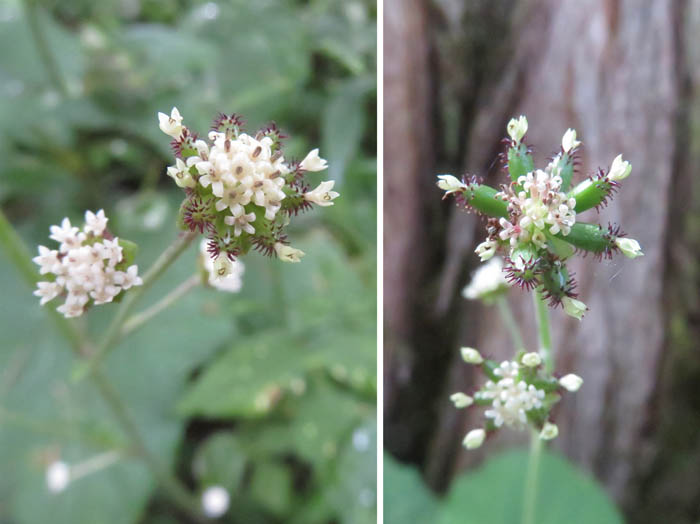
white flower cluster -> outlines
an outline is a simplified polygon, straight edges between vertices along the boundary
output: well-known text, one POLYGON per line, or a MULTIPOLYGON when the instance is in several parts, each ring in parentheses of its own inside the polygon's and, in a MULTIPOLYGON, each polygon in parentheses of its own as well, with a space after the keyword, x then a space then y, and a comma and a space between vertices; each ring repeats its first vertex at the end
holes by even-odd
POLYGON ((203 239, 200 245, 201 261, 208 275, 208 284, 219 290, 234 293, 239 292, 242 286, 242 277, 245 268, 243 263, 238 260, 230 261, 225 253, 221 253, 216 260, 212 260, 207 251, 207 241, 203 239))
POLYGON ((523 242, 531 241, 540 248, 545 247, 546 239, 544 232, 548 228, 549 233, 568 235, 576 220, 576 200, 559 191, 562 184, 562 178, 557 174, 557 158, 544 170, 536 170, 518 178, 518 184, 523 189, 516 193, 509 188, 507 192, 499 192, 497 196, 501 197, 509 203, 510 220, 502 218, 498 221, 502 229, 499 233, 501 240, 510 240, 511 247, 523 242))
POLYGON ((478 267, 474 273, 470 282, 463 290, 462 294, 466 299, 473 300, 488 298, 499 292, 507 289, 510 285, 505 278, 503 271, 503 261, 501 257, 496 257, 478 267))
POLYGON ((497 382, 487 381, 484 387, 476 396, 481 399, 492 399, 492 408, 484 412, 485 416, 493 420, 495 426, 499 428, 503 425, 516 429, 523 429, 527 423, 526 412, 542 407, 542 401, 545 396, 545 392, 536 388, 522 380, 518 380, 519 364, 513 361, 504 361, 493 372, 500 378, 497 382))
MULTIPOLYGON (((282 201, 286 196, 284 190, 285 178, 290 172, 290 167, 280 152, 273 153, 273 139, 267 136, 257 139, 244 133, 232 138, 221 132, 211 131, 208 135, 211 146, 204 140, 196 140, 194 144, 197 154, 189 157, 184 161, 177 157, 175 165, 168 168, 167 172, 180 188, 194 188, 198 184, 205 188, 211 187, 212 194, 217 197, 216 210, 220 212, 228 210, 229 214, 224 219, 227 225, 233 227, 234 236, 239 237, 243 231, 251 235, 256 233, 253 223, 261 212, 267 220, 273 220, 282 206, 282 201), (246 208, 252 201, 257 207, 255 211, 246 208)), ((304 194, 306 200, 322 206, 330 206, 339 194, 332 190, 335 181, 321 182, 317 188, 304 194)), ((182 118, 177 108, 173 108, 170 116, 159 112, 160 130, 177 139, 183 131, 182 118)), ((318 149, 313 149, 299 165, 305 171, 321 171, 327 169, 327 162, 318 156, 318 149)))
POLYGON ((52 250, 44 246, 39 246, 39 255, 32 260, 40 266, 40 274, 52 276, 50 280, 38 282, 34 295, 40 297, 42 306, 60 295, 66 294, 65 302, 56 309, 67 317, 81 316, 90 302, 97 305, 110 302, 124 290, 142 284, 136 264, 124 269, 116 267, 123 262, 123 249, 116 237, 112 238, 105 234, 108 219, 102 209, 95 214, 90 211, 85 212, 85 225, 82 231, 77 227, 72 226, 68 218, 64 218, 60 226, 54 225, 50 227, 50 238, 59 243, 59 250, 52 250))

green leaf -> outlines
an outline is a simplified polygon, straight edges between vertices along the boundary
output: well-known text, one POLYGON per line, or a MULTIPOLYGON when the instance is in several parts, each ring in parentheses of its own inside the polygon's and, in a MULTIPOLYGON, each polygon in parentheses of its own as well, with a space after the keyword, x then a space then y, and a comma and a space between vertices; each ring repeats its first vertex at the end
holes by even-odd
POLYGON ((245 471, 247 460, 243 447, 234 434, 220 432, 207 439, 197 452, 193 461, 193 471, 201 486, 218 485, 224 486, 230 493, 238 490, 245 471))
MULTIPOLYGON (((440 512, 439 524, 509 524, 520 522, 525 478, 527 467, 528 453, 523 450, 513 450, 491 457, 479 470, 464 474, 454 482, 440 512)), ((551 452, 544 452, 541 457, 539 483, 536 505, 535 520, 538 524, 621 524, 623 520, 613 503, 597 483, 565 459, 551 452)))
POLYGON ((434 522, 438 513, 439 503, 437 499, 424 483, 417 469, 400 463, 391 456, 385 453, 383 462, 384 480, 384 524, 404 524, 410 522, 434 522))

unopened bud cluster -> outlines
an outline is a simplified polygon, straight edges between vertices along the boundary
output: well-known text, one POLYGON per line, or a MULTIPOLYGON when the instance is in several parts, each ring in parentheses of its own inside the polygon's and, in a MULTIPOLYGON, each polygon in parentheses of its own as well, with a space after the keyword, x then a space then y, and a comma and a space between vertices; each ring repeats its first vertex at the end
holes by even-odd
POLYGON ((107 229, 107 218, 102 209, 95 214, 88 210, 85 214, 85 224, 82 230, 73 226, 68 218, 64 218, 60 226, 54 225, 50 227, 50 238, 59 243, 58 251, 39 245, 39 255, 33 259, 45 280, 38 282, 34 295, 40 297, 42 305, 60 296, 65 298, 64 303, 57 307, 57 311, 68 317, 79 317, 92 304, 98 305, 111 302, 125 290, 143 284, 136 265, 131 265, 135 249, 132 243, 113 237, 107 229))
POLYGON ((587 309, 584 303, 576 299, 576 283, 566 267, 566 262, 576 251, 591 252, 599 259, 610 258, 618 251, 632 259, 643 254, 637 241, 625 238, 619 227, 610 224, 606 227, 592 223, 580 222, 578 215, 590 209, 605 206, 619 186, 619 182, 630 175, 631 165, 618 154, 607 171, 600 170, 572 187, 578 161, 577 157, 581 144, 574 129, 569 129, 563 136, 560 149, 544 169, 536 169, 529 147, 523 142, 528 128, 527 118, 511 119, 507 127, 509 137, 503 141, 508 145, 500 157, 511 181, 498 190, 483 184, 474 177, 459 179, 451 175, 439 175, 437 185, 448 195, 455 197, 458 203, 487 217, 487 238, 475 249, 482 261, 490 260, 498 251, 505 255, 504 271, 509 281, 529 290, 539 288, 551 306, 562 306, 568 314, 580 319, 587 309))
POLYGON ((551 409, 560 400, 562 391, 576 392, 584 381, 578 376, 570 374, 558 379, 545 371, 542 359, 538 353, 519 352, 515 360, 498 363, 483 358, 478 351, 472 348, 462 348, 462 357, 466 363, 479 366, 488 379, 481 389, 471 395, 461 392, 453 394, 450 398, 458 409, 473 405, 487 407, 484 413, 486 420, 484 427, 472 430, 466 436, 463 443, 468 450, 480 447, 487 434, 506 426, 516 430, 521 430, 531 426, 539 432, 540 438, 547 440, 554 438, 558 435, 558 427, 549 420, 551 409))
POLYGON ((324 170, 328 165, 315 148, 300 163, 288 162, 283 155, 282 142, 283 136, 274 124, 250 136, 244 132, 242 119, 236 115, 218 115, 205 141, 182 124, 182 117, 176 107, 169 115, 159 113, 160 129, 173 138, 172 145, 176 156, 175 165, 168 168, 167 173, 186 194, 180 210, 180 224, 183 229, 206 234, 208 251, 218 271, 226 268, 223 258, 232 261, 253 248, 268 256, 275 255, 286 262, 299 262, 305 253, 289 246, 284 231, 291 217, 316 205, 329 207, 338 195, 333 189, 334 181, 324 181, 312 191, 304 177, 307 172, 324 170))

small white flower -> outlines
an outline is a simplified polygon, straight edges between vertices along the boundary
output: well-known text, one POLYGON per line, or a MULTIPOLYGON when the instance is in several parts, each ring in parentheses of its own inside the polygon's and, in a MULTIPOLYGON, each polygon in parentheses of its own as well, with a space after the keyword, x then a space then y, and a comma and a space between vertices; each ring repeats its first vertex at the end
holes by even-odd
POLYGON ((334 181, 323 181, 318 187, 311 191, 304 194, 305 199, 318 205, 323 207, 334 205, 332 200, 338 197, 339 193, 332 191, 334 185, 334 181))
POLYGON ((466 449, 470 450, 479 448, 483 444, 486 434, 483 429, 475 429, 468 432, 463 441, 463 445, 466 449))
POLYGON ((583 379, 575 374, 567 374, 559 380, 560 385, 570 392, 575 392, 579 390, 583 383, 583 379))
POLYGON ((230 497, 228 491, 223 487, 218 485, 209 487, 202 493, 201 501, 204 514, 208 517, 213 518, 217 518, 225 514, 229 507, 230 501, 230 497))
POLYGON ((558 427, 554 423, 546 422, 543 427, 538 437, 543 440, 552 440, 558 436, 558 427))
POLYGON ((573 129, 568 129, 563 136, 562 141, 562 148, 565 153, 569 153, 571 150, 575 149, 580 146, 581 142, 577 140, 577 132, 573 129))
POLYGON ((523 365, 529 367, 536 367, 540 365, 542 361, 541 357, 538 353, 534 352, 531 352, 524 354, 521 360, 523 365))
POLYGON ((581 320, 583 316, 587 310, 587 306, 582 302, 576 299, 566 296, 562 298, 563 306, 565 313, 579 320, 581 320))
POLYGON ((505 278, 503 272, 503 260, 499 257, 495 257, 488 262, 482 265, 475 271, 469 284, 463 289, 462 294, 465 298, 471 300, 482 299, 493 295, 508 288, 509 284, 505 278))
POLYGON ((628 238, 616 238, 615 243, 619 248, 625 256, 632 259, 644 255, 639 244, 636 240, 628 238))
POLYGON ((294 263, 298 263, 305 254, 303 251, 293 248, 292 247, 278 242, 274 246, 277 255, 282 261, 294 263))
POLYGON ((207 250, 207 240, 203 239, 200 245, 200 259, 208 275, 207 283, 218 290, 233 293, 239 292, 242 287, 242 276, 244 272, 244 264, 238 260, 232 262, 227 275, 223 277, 218 276, 214 269, 214 263, 207 250))
POLYGON ((177 186, 183 188, 187 187, 192 188, 196 186, 196 182, 189 172, 190 167, 181 159, 176 157, 176 165, 167 168, 167 175, 171 177, 175 181, 177 186))
POLYGON ((472 397, 461 392, 458 392, 451 395, 450 399, 454 404, 456 408, 464 408, 469 406, 473 404, 473 399, 472 397))
POLYGON ((38 282, 37 285, 38 289, 33 292, 34 296, 41 297, 40 304, 42 306, 46 303, 52 300, 60 294, 63 290, 62 286, 54 282, 38 282))
POLYGON ((448 194, 466 189, 467 185, 462 182, 457 178, 452 175, 438 175, 438 179, 437 186, 448 194))
POLYGON ((70 482, 70 468, 66 463, 59 461, 54 461, 47 467, 45 478, 47 486, 50 492, 56 494, 65 490, 70 482))
POLYGON ((309 152, 299 165, 304 170, 313 172, 325 170, 327 167, 327 161, 319 156, 319 149, 314 149, 309 152))
POLYGON ((40 266, 40 274, 45 274, 50 272, 54 272, 54 268, 60 263, 58 257, 58 251, 49 249, 46 247, 41 245, 38 246, 39 256, 33 258, 32 261, 40 266))
POLYGON ((521 141, 523 137, 526 133, 528 129, 528 124, 527 120, 525 116, 521 115, 517 120, 515 118, 511 119, 507 125, 507 131, 512 140, 517 144, 521 141))
POLYGON ((475 252, 479 257, 482 263, 483 262, 487 261, 493 257, 498 247, 498 242, 491 239, 487 239, 487 240, 479 244, 475 250, 475 252))
POLYGON ((162 132, 174 138, 178 138, 182 131, 182 117, 176 107, 173 107, 170 116, 161 112, 158 113, 159 125, 162 132))
POLYGON ((608 179, 617 182, 623 180, 629 176, 631 172, 632 168, 631 164, 627 161, 623 161, 622 155, 618 155, 613 161, 610 170, 608 174, 608 179))
POLYGON ((481 355, 476 349, 468 347, 462 347, 460 351, 461 351, 461 355, 463 360, 467 363, 476 365, 480 365, 483 361, 483 357, 481 355))
POLYGON ((115 284, 121 287, 122 289, 127 290, 134 286, 138 286, 143 284, 142 279, 138 275, 138 268, 135 264, 128 267, 126 272, 119 271, 115 272, 113 279, 115 284))
POLYGON ((85 223, 84 232, 87 234, 91 233, 97 236, 101 236, 106 228, 107 223, 109 219, 105 215, 104 210, 100 209, 96 214, 88 210, 85 214, 85 223))
POLYGON ((241 206, 238 216, 227 216, 223 219, 225 223, 230 226, 234 226, 234 236, 237 237, 244 231, 250 234, 255 234, 255 229, 251 223, 256 219, 255 213, 250 213, 246 214, 241 206))

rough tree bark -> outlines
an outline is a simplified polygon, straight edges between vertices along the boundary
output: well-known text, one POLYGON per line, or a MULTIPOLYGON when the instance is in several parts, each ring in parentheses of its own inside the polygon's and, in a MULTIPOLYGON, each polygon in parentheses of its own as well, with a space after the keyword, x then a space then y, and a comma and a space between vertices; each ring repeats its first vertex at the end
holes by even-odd
MULTIPOLYGON (((582 324, 555 313, 554 339, 560 371, 572 370, 586 378, 585 388, 563 401, 556 415, 561 431, 555 446, 602 481, 635 522, 652 522, 672 497, 677 511, 674 522, 690 522, 697 517, 693 505, 700 492, 697 478, 671 497, 669 484, 683 477, 666 455, 678 449, 680 437, 684 456, 700 464, 700 449, 691 443, 698 430, 675 433, 669 414, 689 416, 694 402, 678 403, 673 394, 699 395, 687 387, 688 376, 699 379, 697 351, 672 352, 666 348, 678 339, 668 322, 682 326, 686 343, 697 331, 697 272, 684 271, 698 248, 685 210, 698 209, 688 170, 698 156, 688 135, 693 119, 688 108, 696 107, 691 47, 696 44, 681 37, 700 26, 697 1, 651 0, 580 0, 572 3, 553 0, 470 2, 468 8, 447 0, 438 3, 437 12, 450 21, 443 23, 434 14, 428 35, 411 33, 412 45, 437 46, 440 68, 432 92, 441 102, 458 100, 460 146, 452 152, 443 150, 435 162, 458 172, 488 173, 491 183, 499 179, 491 160, 509 117, 526 113, 530 122, 529 140, 540 163, 555 150, 564 130, 575 127, 584 143, 581 174, 606 166, 619 151, 635 166, 612 205, 601 213, 589 212, 580 218, 619 223, 643 245, 645 256, 632 262, 619 257, 602 265, 589 258, 575 263, 581 297, 591 308, 582 324), (455 73, 478 78, 470 85, 456 83, 452 77, 455 73), (486 36, 464 30, 482 25, 486 36), (502 46, 508 51, 470 52, 502 46), (679 386, 679 357, 684 374, 679 386), (482 61, 501 61, 485 68, 482 61), (453 86, 446 98, 443 85, 453 86)), ((385 362, 388 380, 386 445, 400 457, 421 464, 429 482, 440 490, 457 471, 518 437, 504 432, 480 454, 463 454, 459 443, 466 428, 477 423, 472 414, 457 415, 446 400, 450 392, 472 385, 471 373, 458 363, 456 348, 467 343, 504 359, 511 354, 507 335, 499 328, 495 312, 463 301, 457 294, 477 261, 471 251, 482 235, 478 220, 452 208, 447 221, 440 212, 420 217, 420 221, 437 223, 437 231, 423 247, 444 255, 444 260, 424 259, 425 269, 410 280, 394 273, 393 244, 417 241, 411 228, 385 235, 385 275, 392 275, 391 287, 410 288, 433 314, 417 317, 411 307, 393 308, 385 339, 391 345, 395 325, 411 326, 408 333, 442 333, 437 345, 445 364, 431 367, 441 388, 409 393, 394 376, 411 376, 433 350, 420 335, 402 340, 410 359, 395 355, 385 362), (402 421, 411 403, 416 411, 429 414, 417 435, 407 437, 402 421), (402 445, 391 442, 401 433, 402 445)), ((534 348, 534 323, 529 296, 514 290, 510 299, 534 348)), ((410 10, 406 3, 387 1, 384 24, 391 25, 410 10)), ((423 171, 416 165, 400 174, 404 181, 433 179, 438 167, 423 171)), ((385 32, 385 64, 396 63, 394 52, 404 44, 390 40, 402 36, 385 32)), ((423 116, 428 136, 442 123, 438 114, 423 116)), ((385 133, 385 167, 393 163, 391 144, 399 138, 385 133)), ((416 84, 419 70, 405 70, 405 83, 416 84)), ((434 191, 409 195, 414 199, 440 198, 434 191)), ((385 82, 385 102, 394 97, 394 86, 385 82)), ((421 209, 420 202, 401 201, 403 209, 421 209)), ((391 308, 393 291, 385 287, 385 309, 391 308)), ((388 206, 385 210, 385 229, 394 219, 388 206)), ((408 150, 418 146, 401 138, 401 148, 408 150)), ((385 127, 390 124, 397 107, 385 118, 385 127)), ((387 168, 384 179, 391 184, 391 173, 387 168)))

